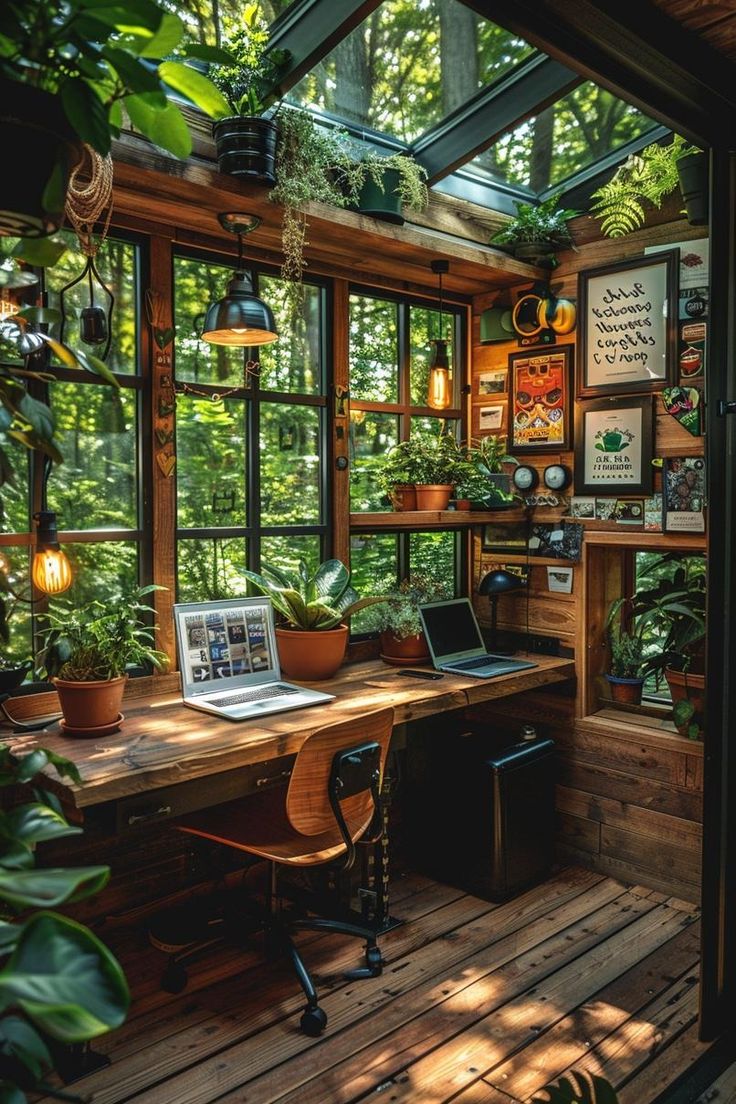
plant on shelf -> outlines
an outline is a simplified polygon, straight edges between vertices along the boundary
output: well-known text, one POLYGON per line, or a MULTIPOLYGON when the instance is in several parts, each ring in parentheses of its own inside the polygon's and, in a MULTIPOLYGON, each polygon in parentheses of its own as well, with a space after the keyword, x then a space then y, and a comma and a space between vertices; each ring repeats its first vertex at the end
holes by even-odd
POLYGON ((398 153, 384 156, 368 149, 363 145, 349 140, 345 143, 343 154, 336 167, 336 175, 349 199, 350 204, 362 213, 398 224, 404 223, 402 208, 418 211, 424 210, 428 204, 427 171, 408 154, 398 153))
POLYGON ((48 631, 42 658, 47 674, 51 677, 58 692, 66 731, 72 734, 87 734, 118 725, 121 718, 120 709, 129 667, 152 667, 163 672, 169 664, 167 655, 153 647, 154 629, 145 624, 144 618, 154 610, 141 600, 161 586, 140 587, 130 595, 103 603, 96 601, 79 610, 72 609, 65 615, 48 615, 52 626, 48 631))
POLYGON ((440 510, 447 508, 454 484, 466 473, 466 461, 464 451, 451 433, 441 432, 437 434, 418 434, 392 447, 384 458, 378 473, 379 484, 395 505, 402 509, 415 508, 407 504, 407 487, 414 485, 417 509, 440 510))
POLYGON ((700 225, 707 221, 707 208, 705 204, 707 174, 705 155, 676 134, 669 145, 651 144, 636 154, 632 154, 618 167, 611 180, 592 194, 591 212, 601 221, 601 232, 610 237, 622 237, 639 229, 644 225, 648 206, 659 209, 664 199, 681 185, 684 197, 693 201, 693 211, 688 213, 694 225, 700 225), (699 183, 690 182, 689 177, 693 170, 705 176, 706 180, 699 183), (695 193, 699 190, 701 194, 699 211, 695 210, 695 193))
POLYGON ((28 1092, 55 1097, 64 1095, 44 1080, 54 1066, 53 1047, 85 1042, 121 1025, 125 1018, 130 1001, 127 984, 119 963, 107 948, 88 928, 54 910, 62 904, 87 898, 101 890, 110 878, 108 866, 36 869, 37 845, 81 834, 82 829, 70 826, 61 811, 57 797, 49 792, 44 770, 50 766, 59 777, 81 782, 74 764, 38 746, 24 756, 13 754, 5 744, 0 744, 0 785, 6 792, 0 813, 0 935, 2 944, 0 974, 0 1100, 24 1104, 28 1092))
POLYGON ((574 1070, 561 1076, 556 1082, 546 1085, 531 1098, 531 1104, 618 1104, 618 1097, 612 1085, 607 1079, 583 1070, 574 1070), (538 1095, 540 1091, 546 1095, 538 1095))
POLYGON ((360 597, 351 585, 351 573, 340 560, 331 559, 322 563, 313 573, 302 559, 295 572, 263 564, 263 574, 245 570, 243 575, 257 592, 268 596, 284 623, 276 631, 282 670, 289 677, 318 680, 332 677, 342 663, 347 643, 349 629, 345 622, 351 615, 368 606, 385 601, 384 597, 360 597))
POLYGON ((645 618, 640 618, 637 623, 630 614, 631 600, 620 596, 611 603, 606 620, 605 629, 610 655, 609 669, 606 675, 613 700, 620 703, 637 704, 641 702, 642 690, 645 678, 644 671, 644 654, 645 648, 643 634, 647 623, 645 618), (623 619, 628 610, 630 616, 629 627, 625 627, 623 619))
POLYGON ((490 239, 491 244, 506 246, 519 259, 546 267, 557 267, 556 253, 561 250, 574 247, 573 241, 568 222, 580 212, 560 207, 561 193, 556 193, 538 205, 515 201, 517 215, 490 239))
POLYGON ((216 120, 213 129, 220 171, 255 182, 275 185, 275 160, 278 129, 275 118, 264 117, 279 97, 278 86, 290 57, 289 51, 269 47, 269 28, 258 3, 247 3, 244 8, 242 22, 226 38, 225 49, 231 60, 209 67, 210 78, 225 98, 229 110, 224 117, 216 120))
POLYGON ((363 619, 363 629, 380 633, 382 659, 391 665, 402 665, 406 663, 419 662, 430 657, 418 609, 419 605, 451 598, 452 594, 446 585, 428 576, 420 574, 413 574, 387 594, 385 603, 374 607, 363 619))
POLYGON ((214 48, 192 44, 181 48, 179 60, 171 60, 172 51, 178 50, 185 31, 183 21, 151 0, 105 5, 84 0, 10 0, 0 34, 0 138, 13 161, 13 173, 4 173, 0 191, 0 233, 40 236, 57 229, 63 213, 69 173, 78 156, 78 143, 84 142, 106 157, 123 124, 123 108, 136 128, 151 141, 181 158, 191 153, 191 137, 178 106, 166 98, 169 91, 184 97, 214 118, 227 114, 227 103, 209 79, 186 62, 190 59, 210 60, 227 56, 214 48))
POLYGON ((520 499, 511 492, 511 478, 504 470, 504 464, 518 465, 518 461, 512 456, 506 453, 506 437, 490 434, 468 444, 465 454, 464 469, 459 478, 456 490, 457 499, 469 500, 471 508, 484 509, 508 508, 520 499))

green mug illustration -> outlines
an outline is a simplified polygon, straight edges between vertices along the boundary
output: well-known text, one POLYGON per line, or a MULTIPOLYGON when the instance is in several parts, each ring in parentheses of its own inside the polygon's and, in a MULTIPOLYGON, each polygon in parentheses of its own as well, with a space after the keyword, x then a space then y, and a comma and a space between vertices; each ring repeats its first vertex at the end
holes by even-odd
POLYGON ((595 435, 595 449, 605 453, 619 453, 628 447, 633 439, 633 435, 630 431, 616 427, 604 430, 599 430, 595 435))

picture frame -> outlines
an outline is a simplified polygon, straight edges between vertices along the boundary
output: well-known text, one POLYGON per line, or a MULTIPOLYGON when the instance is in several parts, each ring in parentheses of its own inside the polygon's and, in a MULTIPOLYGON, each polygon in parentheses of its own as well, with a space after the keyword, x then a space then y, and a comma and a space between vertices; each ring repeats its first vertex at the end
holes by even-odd
POLYGON ((531 453, 543 451, 563 451, 570 448, 571 405, 571 382, 573 346, 568 344, 513 353, 509 355, 509 449, 512 454, 531 453))
POLYGON ((679 249, 669 250, 584 271, 579 274, 578 302, 579 308, 579 346, 576 390, 578 398, 629 393, 649 393, 676 382, 679 249))
POLYGON ((576 402, 575 443, 575 495, 616 495, 620 497, 651 494, 653 478, 652 466, 654 434, 654 395, 612 397, 576 402))

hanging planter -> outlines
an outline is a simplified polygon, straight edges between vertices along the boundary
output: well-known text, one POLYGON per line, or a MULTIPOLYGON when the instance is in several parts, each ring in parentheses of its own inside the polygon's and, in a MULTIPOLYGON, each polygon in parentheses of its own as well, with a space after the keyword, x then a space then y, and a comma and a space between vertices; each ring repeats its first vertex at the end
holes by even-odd
POLYGON ((368 173, 359 191, 356 207, 358 211, 369 216, 402 226, 405 220, 402 213, 401 200, 398 188, 400 180, 398 170, 389 168, 384 170, 379 183, 368 173))
POLYGON ((689 225, 700 226, 707 225, 709 214, 708 175, 708 158, 706 153, 698 151, 678 158, 676 165, 683 201, 685 205, 689 225))
POLYGON ((213 135, 216 144, 218 164, 220 172, 257 183, 273 187, 276 181, 275 170, 276 147, 278 131, 276 123, 271 119, 247 116, 230 116, 213 123, 213 135))
POLYGON ((71 170, 79 159, 80 149, 76 137, 63 112, 59 98, 31 86, 0 78, 0 145, 9 161, 0 183, 0 234, 31 238, 47 237, 58 229, 64 217, 64 207, 71 170))

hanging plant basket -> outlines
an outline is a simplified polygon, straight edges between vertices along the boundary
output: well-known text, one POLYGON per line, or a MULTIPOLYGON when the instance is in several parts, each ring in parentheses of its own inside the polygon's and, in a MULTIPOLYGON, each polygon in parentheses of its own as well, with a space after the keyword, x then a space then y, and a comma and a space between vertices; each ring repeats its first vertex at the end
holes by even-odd
POLYGON ((213 135, 216 143, 218 164, 220 172, 272 187, 276 182, 275 163, 278 128, 273 120, 260 117, 232 116, 216 121, 213 125, 213 135))
POLYGON ((377 184, 371 175, 367 174, 358 196, 357 209, 360 213, 399 225, 404 224, 399 189, 400 178, 398 170, 389 168, 383 171, 381 184, 377 184))
POLYGON ((62 222, 70 173, 80 156, 80 145, 62 110, 60 100, 52 94, 15 81, 0 78, 0 145, 6 157, 6 166, 0 178, 0 234, 32 238, 48 236, 57 230, 62 222))
POLYGON ((708 158, 706 152, 698 152, 678 159, 676 165, 683 200, 686 209, 689 225, 700 226, 707 225, 709 214, 708 175, 708 158))

